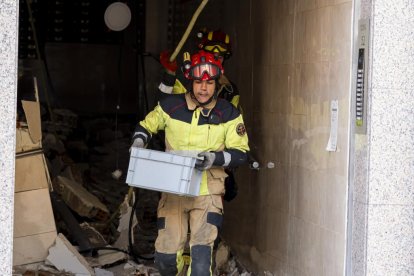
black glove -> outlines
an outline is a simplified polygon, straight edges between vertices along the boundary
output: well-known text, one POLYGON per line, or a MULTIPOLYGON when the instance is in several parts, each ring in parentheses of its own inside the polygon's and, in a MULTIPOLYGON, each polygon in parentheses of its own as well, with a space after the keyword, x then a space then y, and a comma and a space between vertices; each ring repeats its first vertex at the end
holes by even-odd
POLYGON ((213 152, 202 152, 198 154, 198 157, 204 157, 203 159, 199 159, 196 161, 195 168, 199 169, 200 170, 207 170, 211 168, 215 160, 216 156, 217 155, 213 152))

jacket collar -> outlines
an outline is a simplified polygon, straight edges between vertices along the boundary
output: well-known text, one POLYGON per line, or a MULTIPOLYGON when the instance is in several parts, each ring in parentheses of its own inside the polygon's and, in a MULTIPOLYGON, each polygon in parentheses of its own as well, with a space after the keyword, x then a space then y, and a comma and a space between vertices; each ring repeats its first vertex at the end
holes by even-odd
POLYGON ((188 109, 191 110, 196 110, 197 108, 200 109, 200 113, 205 117, 208 117, 215 106, 217 102, 217 99, 213 99, 209 104, 204 106, 200 106, 196 99, 194 97, 192 93, 188 92, 185 95, 185 97, 188 109))

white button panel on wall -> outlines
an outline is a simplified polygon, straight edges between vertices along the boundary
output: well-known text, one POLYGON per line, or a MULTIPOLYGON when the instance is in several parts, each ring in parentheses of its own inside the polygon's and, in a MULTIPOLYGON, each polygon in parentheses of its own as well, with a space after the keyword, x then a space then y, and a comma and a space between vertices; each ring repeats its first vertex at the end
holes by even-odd
POLYGON ((357 70, 355 73, 356 80, 355 82, 355 122, 356 132, 361 134, 365 134, 367 126, 366 127, 367 93, 367 70, 368 56, 369 34, 369 20, 359 20, 358 46, 358 53, 357 70))

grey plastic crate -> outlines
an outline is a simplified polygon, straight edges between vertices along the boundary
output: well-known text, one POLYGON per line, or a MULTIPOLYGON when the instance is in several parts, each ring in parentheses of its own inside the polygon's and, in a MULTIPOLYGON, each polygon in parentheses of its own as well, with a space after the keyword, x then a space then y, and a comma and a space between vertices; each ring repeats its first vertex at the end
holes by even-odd
POLYGON ((131 186, 152 190, 176 194, 188 196, 197 196, 199 192, 202 175, 202 172, 194 168, 196 158, 183 156, 171 153, 132 147, 126 182, 131 186))

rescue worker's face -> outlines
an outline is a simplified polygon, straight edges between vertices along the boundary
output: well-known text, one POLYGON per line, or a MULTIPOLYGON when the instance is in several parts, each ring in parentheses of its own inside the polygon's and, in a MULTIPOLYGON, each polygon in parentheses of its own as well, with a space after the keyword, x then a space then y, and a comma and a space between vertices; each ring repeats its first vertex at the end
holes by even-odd
POLYGON ((211 97, 213 97, 215 90, 215 80, 194 80, 193 83, 193 92, 195 97, 197 101, 201 104, 205 103, 209 101, 211 97))

